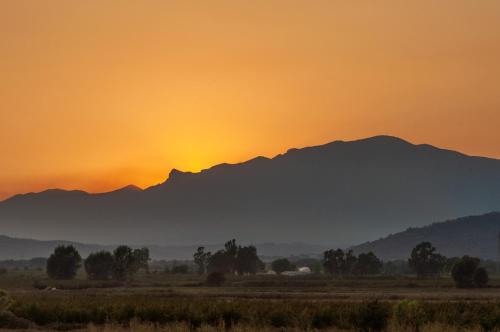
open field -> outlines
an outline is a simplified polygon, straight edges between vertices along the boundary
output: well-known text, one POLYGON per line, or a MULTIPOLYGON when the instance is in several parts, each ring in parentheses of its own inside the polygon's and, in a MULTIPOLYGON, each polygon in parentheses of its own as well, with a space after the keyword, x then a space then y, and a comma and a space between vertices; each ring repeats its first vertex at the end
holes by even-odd
POLYGON ((9 311, 18 319, 13 324, 8 317, 0 318, 5 327, 20 327, 40 330, 141 331, 161 330, 170 331, 217 331, 222 329, 240 331, 271 330, 346 330, 375 331, 379 329, 394 331, 419 330, 433 331, 478 330, 492 330, 500 327, 500 278, 493 277, 487 289, 456 289, 448 277, 421 280, 411 277, 381 277, 346 279, 334 279, 321 275, 317 276, 285 277, 266 275, 228 278, 224 287, 205 287, 203 277, 195 275, 144 274, 125 285, 110 281, 87 281, 81 276, 73 281, 54 281, 47 279, 43 272, 13 271, 0 276, 0 287, 6 291, 11 300, 9 311))

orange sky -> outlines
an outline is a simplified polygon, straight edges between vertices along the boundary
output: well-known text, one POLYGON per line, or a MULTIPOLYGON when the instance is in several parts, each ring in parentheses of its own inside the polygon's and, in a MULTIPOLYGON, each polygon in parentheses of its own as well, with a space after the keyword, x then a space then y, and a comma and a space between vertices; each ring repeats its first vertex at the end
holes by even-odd
POLYGON ((380 134, 391 134, 418 143, 424 142, 473 154, 500 157, 500 2, 496 0, 347 1, 343 0, 223 0, 219 1, 157 0, 91 0, 79 1, 1 0, 0 8, 0 199, 19 192, 36 191, 51 187, 103 191, 133 183, 144 187, 163 181, 171 168, 196 171, 221 162, 237 162, 259 155, 272 156, 289 148, 325 143, 337 139, 351 139, 380 134))

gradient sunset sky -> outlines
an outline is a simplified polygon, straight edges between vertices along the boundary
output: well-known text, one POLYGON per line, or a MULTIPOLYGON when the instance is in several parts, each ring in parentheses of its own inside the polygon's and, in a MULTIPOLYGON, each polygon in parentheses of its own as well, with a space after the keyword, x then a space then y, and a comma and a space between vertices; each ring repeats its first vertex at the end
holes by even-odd
POLYGON ((82 189, 94 192, 110 190, 132 183, 144 187, 164 181, 171 168, 196 171, 221 162, 239 162, 258 155, 273 156, 290 148, 321 144, 338 139, 348 140, 381 134, 398 136, 416 143, 427 143, 472 154, 500 158, 500 0, 351 1, 342 0, 229 0, 223 1, 151 0, 132 1, 116 0, 0 0, 0 200, 16 193, 42 190, 48 188, 82 189))

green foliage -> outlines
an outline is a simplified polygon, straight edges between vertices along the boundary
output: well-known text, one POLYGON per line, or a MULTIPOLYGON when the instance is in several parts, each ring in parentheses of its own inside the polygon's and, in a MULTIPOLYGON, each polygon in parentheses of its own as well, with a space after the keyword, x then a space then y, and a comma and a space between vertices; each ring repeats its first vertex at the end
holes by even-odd
POLYGON ((112 254, 108 252, 104 251, 100 251, 95 253, 91 253, 87 258, 84 263, 85 270, 87 274, 88 279, 95 280, 107 280, 111 278, 113 271, 114 258, 112 254))
POLYGON ((47 273, 50 278, 63 280, 66 279, 70 279, 74 278, 77 272, 81 265, 81 259, 80 255, 73 245, 66 246, 62 245, 55 248, 54 253, 48 258, 47 263, 47 273))
POLYGON ((282 258, 274 260, 271 264, 271 267, 273 271, 279 274, 286 271, 294 271, 297 267, 288 260, 289 259, 283 258, 282 258))
POLYGON ((474 273, 479 268, 480 259, 468 256, 463 256, 454 266, 452 270, 452 276, 455 283, 458 288, 470 288, 474 286, 474 273))
POLYGON ((445 266, 446 262, 446 258, 440 254, 436 253, 436 248, 432 246, 431 242, 423 242, 419 244, 412 250, 411 255, 408 261, 410 268, 416 273, 419 278, 436 275, 442 272, 445 266))
POLYGON ((419 302, 415 301, 410 301, 406 300, 399 303, 394 307, 394 315, 396 322, 401 328, 401 330, 418 332, 421 328, 426 322, 426 316, 422 306, 419 302))

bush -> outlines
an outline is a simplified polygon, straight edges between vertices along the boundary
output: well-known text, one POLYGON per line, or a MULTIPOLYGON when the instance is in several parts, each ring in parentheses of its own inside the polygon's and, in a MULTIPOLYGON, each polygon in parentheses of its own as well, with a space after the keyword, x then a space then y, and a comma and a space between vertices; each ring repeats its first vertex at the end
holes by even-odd
POLYGON ((487 273, 486 269, 482 268, 477 268, 473 276, 473 283, 475 287, 482 288, 486 287, 488 283, 489 279, 488 273, 487 273))
POLYGON ((214 286, 218 287, 223 285, 225 281, 225 277, 223 273, 219 272, 213 272, 209 274, 206 279, 206 284, 209 286, 214 286))
POLYGON ((386 304, 380 303, 376 301, 360 304, 357 311, 352 314, 351 321, 352 325, 358 330, 364 332, 373 332, 382 331, 387 328, 388 322, 390 316, 390 312, 389 308, 386 304))
POLYGON ((398 325, 405 331, 420 331, 421 326, 425 323, 425 313, 422 307, 418 302, 414 301, 410 301, 406 300, 399 303, 395 306, 394 311, 394 316, 398 325))
POLYGON ((279 274, 286 271, 293 271, 297 268, 286 258, 282 258, 280 259, 275 260, 271 263, 271 267, 273 271, 279 274))
POLYGON ((473 277, 475 272, 478 267, 480 259, 467 256, 463 256, 452 268, 452 276, 457 287, 460 288, 468 288, 473 287, 474 283, 473 282, 473 277))
POLYGON ((56 247, 53 254, 48 258, 47 263, 47 273, 50 278, 63 280, 68 279, 73 279, 81 265, 81 257, 75 247, 71 245, 67 246, 60 246, 56 247))

